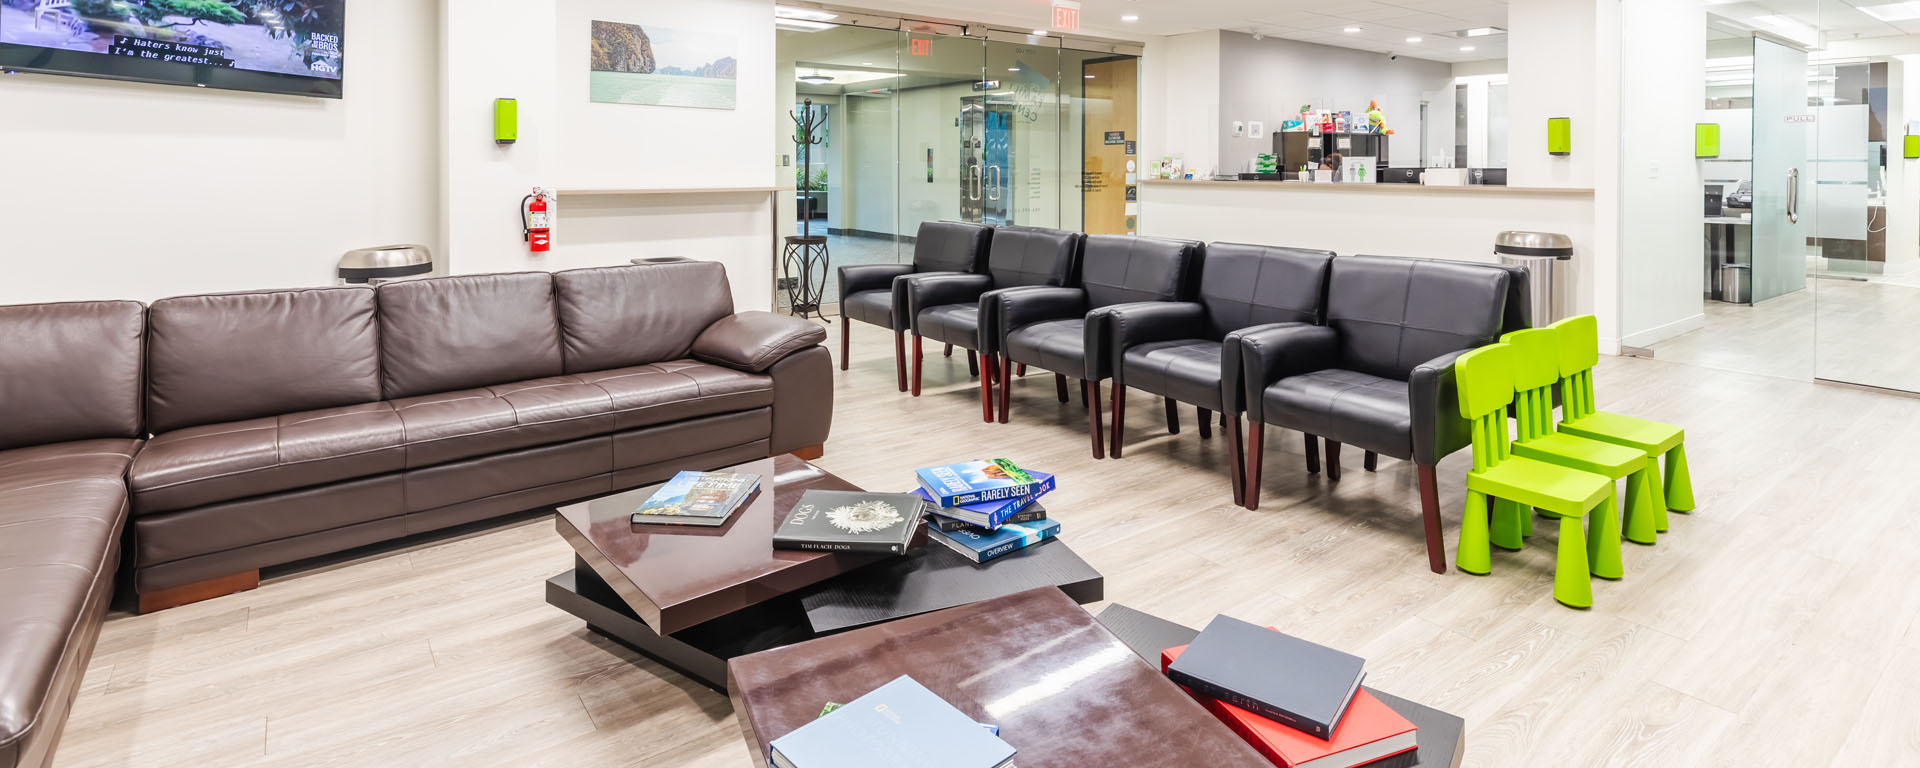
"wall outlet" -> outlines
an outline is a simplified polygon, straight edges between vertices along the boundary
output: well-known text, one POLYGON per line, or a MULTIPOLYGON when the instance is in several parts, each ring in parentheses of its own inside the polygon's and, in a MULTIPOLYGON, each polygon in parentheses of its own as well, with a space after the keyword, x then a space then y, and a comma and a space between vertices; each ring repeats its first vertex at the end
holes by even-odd
POLYGON ((791 277, 779 277, 776 281, 776 290, 780 290, 785 291, 797 288, 797 278, 791 277))
POLYGON ((1245 137, 1247 129, 1246 123, 1239 121, 1233 121, 1231 130, 1233 138, 1240 138, 1245 137))

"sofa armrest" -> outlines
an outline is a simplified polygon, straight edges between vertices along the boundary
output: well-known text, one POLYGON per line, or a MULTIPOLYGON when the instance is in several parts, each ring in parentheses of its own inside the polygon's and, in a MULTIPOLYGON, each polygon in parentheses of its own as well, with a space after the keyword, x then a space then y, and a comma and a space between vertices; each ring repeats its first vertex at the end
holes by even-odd
POLYGON ((1085 311, 1085 294, 1081 289, 1052 286, 1019 286, 989 291, 980 297, 982 353, 996 354, 1003 351, 1005 335, 1021 326, 1046 320, 1082 316, 1085 311), (1011 318, 1019 325, 1009 325, 1008 301, 1016 303, 1011 318))
POLYGON ((1240 374, 1236 377, 1223 376, 1223 399, 1227 408, 1244 407, 1250 418, 1257 420, 1263 418, 1261 393, 1269 386, 1283 378, 1335 367, 1338 362, 1337 332, 1330 328, 1302 323, 1278 323, 1242 329, 1229 335, 1229 344, 1223 351, 1223 374, 1236 368, 1240 374))
POLYGON ((750 372, 762 372, 790 354, 825 341, 827 332, 819 325, 805 320, 763 311, 749 311, 722 318, 710 326, 696 338, 692 347, 692 356, 703 361, 750 372))
POLYGON ((858 292, 891 288, 894 278, 915 272, 912 264, 861 264, 838 267, 839 296, 843 298, 858 292))
POLYGON ((1446 456, 1471 443, 1471 425, 1460 413, 1454 363, 1469 350, 1458 350, 1440 356, 1417 366, 1412 370, 1408 381, 1414 461, 1420 464, 1433 465, 1446 456))
POLYGON ((1086 344, 1089 372, 1109 372, 1116 386, 1124 386, 1123 360, 1127 349, 1143 344, 1178 339, 1202 338, 1208 335, 1204 307, 1195 302, 1137 302, 1100 307, 1088 314, 1086 328, 1087 340, 1086 344))
POLYGON ((896 278, 893 284, 895 307, 903 309, 907 315, 907 322, 917 336, 920 332, 918 316, 923 309, 950 304, 977 303, 980 296, 992 287, 992 278, 986 275, 956 272, 916 273, 896 278))

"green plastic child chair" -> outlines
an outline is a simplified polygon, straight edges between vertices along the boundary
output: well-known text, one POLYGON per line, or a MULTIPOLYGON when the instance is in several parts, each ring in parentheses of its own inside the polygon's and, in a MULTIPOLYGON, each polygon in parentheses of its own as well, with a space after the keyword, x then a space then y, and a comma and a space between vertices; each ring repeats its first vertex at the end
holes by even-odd
POLYGON ((1592 371, 1598 359, 1597 326, 1592 314, 1562 320, 1550 326, 1559 336, 1563 410, 1559 431, 1624 446, 1645 452, 1650 459, 1664 457, 1664 484, 1653 486, 1656 531, 1665 532, 1668 528, 1667 510, 1687 512, 1696 508, 1684 446, 1684 431, 1682 427, 1597 410, 1592 371))
POLYGON ((1491 572, 1490 521, 1497 499, 1536 509, 1561 520, 1553 593, 1556 600, 1571 607, 1586 608, 1592 605, 1590 562, 1617 571, 1620 557, 1618 522, 1613 512, 1615 485, 1608 477, 1513 455, 1509 451, 1508 407, 1515 399, 1514 353, 1510 344, 1495 344, 1461 355, 1455 366, 1461 416, 1471 422, 1473 469, 1467 474, 1465 512, 1459 536, 1457 563, 1464 572, 1484 575, 1491 572), (1582 530, 1582 519, 1593 517, 1591 537, 1582 530))
MULTIPOLYGON (((1511 450, 1516 455, 1605 476, 1614 480, 1627 479, 1626 495, 1622 511, 1627 540, 1643 544, 1654 544, 1656 516, 1651 486, 1658 483, 1656 463, 1638 449, 1555 431, 1552 388, 1559 380, 1560 346, 1554 329, 1531 329, 1507 333, 1501 340, 1514 348, 1517 434, 1511 450)), ((1532 518, 1523 510, 1513 510, 1508 515, 1519 522, 1519 532, 1510 521, 1503 527, 1501 516, 1494 519, 1493 544, 1515 549, 1532 518)), ((1598 562, 1594 564, 1594 575, 1615 580, 1623 575, 1617 570, 1603 570, 1598 562)))

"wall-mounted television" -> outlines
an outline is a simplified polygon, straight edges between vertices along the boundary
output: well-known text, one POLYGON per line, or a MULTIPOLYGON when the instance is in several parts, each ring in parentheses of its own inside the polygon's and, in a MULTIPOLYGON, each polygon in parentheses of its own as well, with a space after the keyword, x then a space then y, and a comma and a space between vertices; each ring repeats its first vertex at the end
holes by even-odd
POLYGON ((344 0, 0 0, 0 70, 81 76, 333 98, 342 97, 344 0))

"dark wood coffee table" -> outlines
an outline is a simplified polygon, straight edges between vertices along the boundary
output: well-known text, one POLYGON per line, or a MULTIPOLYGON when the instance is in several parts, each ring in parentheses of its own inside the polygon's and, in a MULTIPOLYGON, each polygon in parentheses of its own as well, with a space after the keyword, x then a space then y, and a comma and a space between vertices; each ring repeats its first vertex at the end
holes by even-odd
POLYGON ((895 621, 733 659, 729 664, 731 699, 756 765, 765 763, 769 742, 816 718, 826 702, 846 703, 905 673, 977 721, 999 725, 1001 737, 1019 751, 1014 762, 1022 766, 1187 766, 1271 768, 1263 758, 1057 588, 1040 588, 1005 597, 895 621))
POLYGON ((559 508, 555 527, 576 551, 575 568, 547 580, 546 601, 586 621, 589 628, 724 693, 727 658, 795 643, 830 633, 1045 586, 1058 586, 1083 603, 1102 599, 1103 578, 1060 541, 1051 541, 980 566, 935 543, 905 557, 774 550, 771 535, 805 490, 861 490, 856 486, 797 457, 785 455, 728 468, 762 475, 762 489, 727 524, 717 528, 631 524, 630 515, 658 486, 638 489, 559 508))
MULTIPOLYGON (((1464 755, 1464 720, 1460 717, 1382 692, 1369 686, 1363 686, 1374 696, 1404 717, 1418 729, 1418 760, 1409 768, 1458 768, 1464 755)), ((1188 644, 1199 634, 1197 630, 1141 612, 1120 604, 1111 604, 1098 616, 1098 621, 1141 657, 1157 667, 1162 650, 1188 644)))

